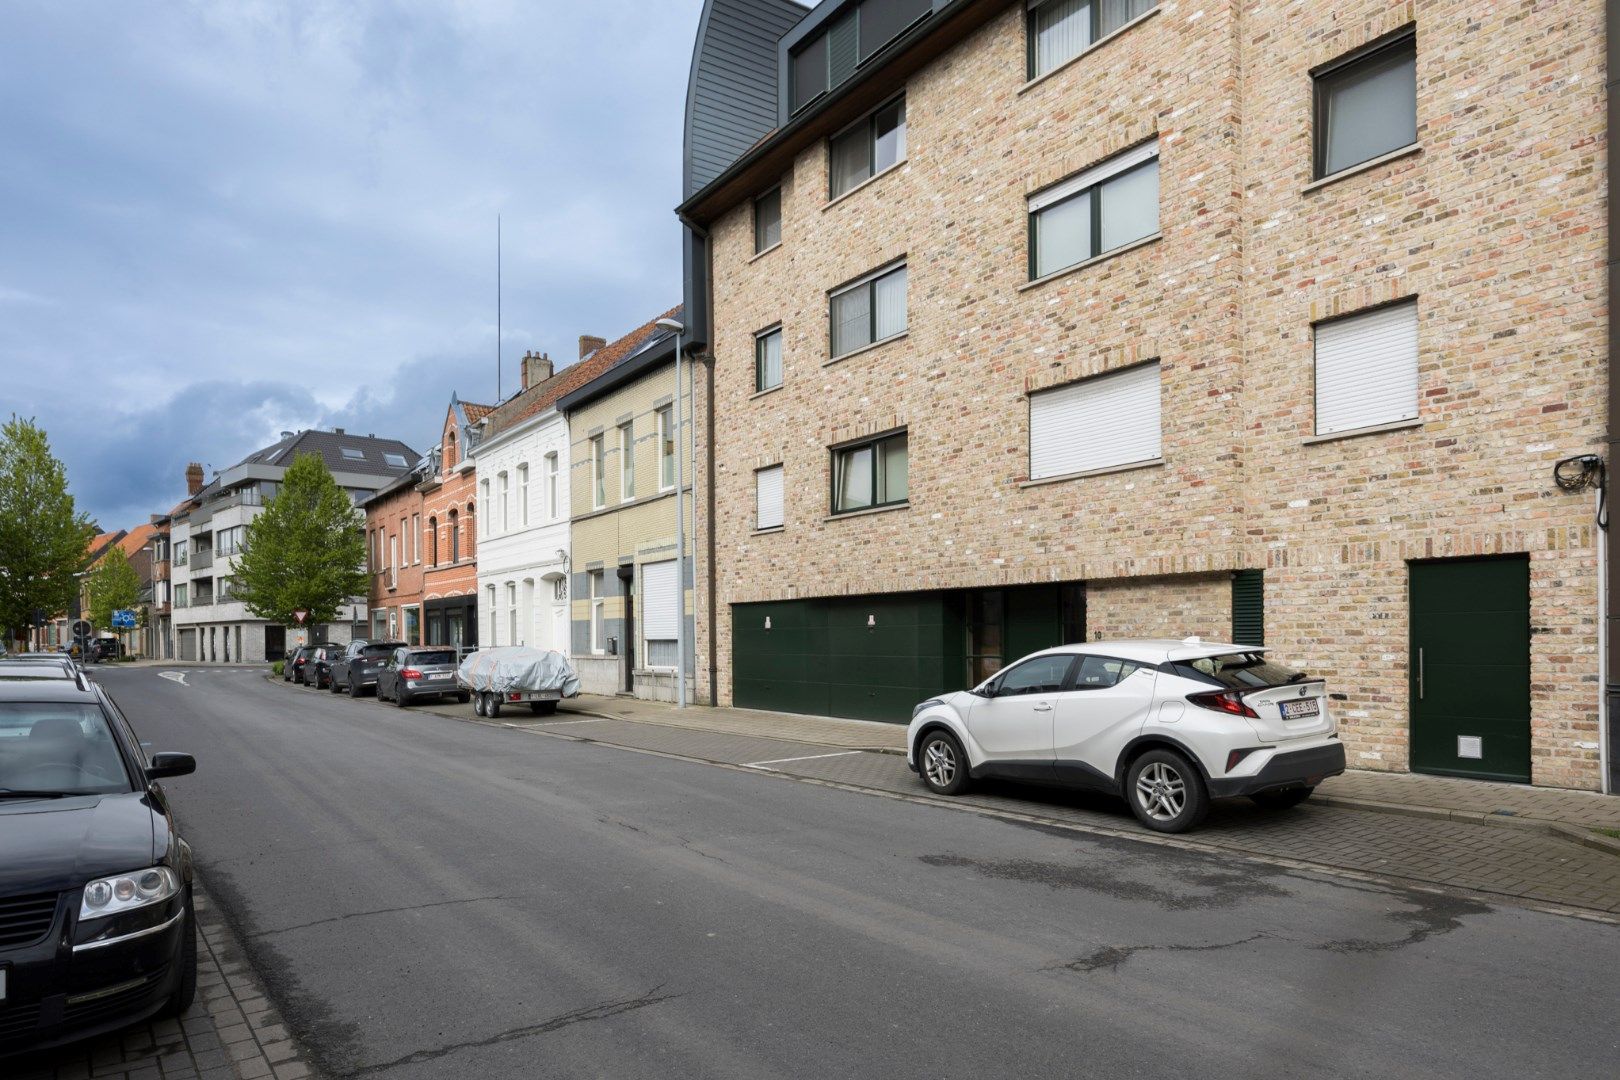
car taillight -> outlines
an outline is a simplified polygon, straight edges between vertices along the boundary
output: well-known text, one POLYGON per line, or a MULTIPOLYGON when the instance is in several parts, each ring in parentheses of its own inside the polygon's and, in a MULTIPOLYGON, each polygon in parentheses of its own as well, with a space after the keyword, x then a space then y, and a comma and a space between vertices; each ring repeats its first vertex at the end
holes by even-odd
POLYGON ((419 670, 406 668, 399 673, 401 677, 408 680, 414 680, 423 678, 422 674, 419 670))
POLYGON ((1187 695, 1187 701, 1200 707, 1244 717, 1259 718, 1257 713, 1243 701, 1239 692, 1234 690, 1197 693, 1187 695))

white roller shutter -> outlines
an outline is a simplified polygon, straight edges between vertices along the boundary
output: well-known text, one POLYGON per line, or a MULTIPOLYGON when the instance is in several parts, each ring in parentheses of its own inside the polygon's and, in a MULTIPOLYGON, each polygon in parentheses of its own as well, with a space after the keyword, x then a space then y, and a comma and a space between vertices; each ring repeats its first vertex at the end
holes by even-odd
POLYGON ((1316 434, 1329 434, 1413 419, 1419 416, 1417 304, 1415 300, 1318 325, 1315 332, 1316 434))
POLYGON ((642 603, 643 637, 647 640, 675 640, 677 636, 677 623, 681 607, 679 595, 679 586, 675 560, 642 564, 642 603))
POLYGON ((783 492, 783 467, 779 465, 756 471, 756 529, 779 528, 784 523, 783 492))
POLYGON ((1161 455, 1160 424, 1160 367, 1158 361, 1030 395, 1030 479, 1040 479, 1156 459, 1161 455))

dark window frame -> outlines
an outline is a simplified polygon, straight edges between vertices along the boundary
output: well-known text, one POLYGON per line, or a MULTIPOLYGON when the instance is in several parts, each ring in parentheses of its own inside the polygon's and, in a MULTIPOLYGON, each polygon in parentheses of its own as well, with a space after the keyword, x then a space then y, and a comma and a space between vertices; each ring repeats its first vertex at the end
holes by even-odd
POLYGON ((783 344, 779 377, 777 382, 769 386, 764 384, 765 343, 772 336, 781 337, 783 330, 783 324, 779 322, 754 334, 755 349, 755 393, 760 393, 781 387, 785 381, 785 339, 783 344))
POLYGON ((839 199, 883 173, 899 167, 909 156, 909 120, 906 105, 907 92, 903 90, 879 104, 861 117, 835 132, 826 139, 826 153, 829 202, 839 199), (858 131, 863 131, 868 153, 868 174, 842 192, 835 190, 834 148, 838 141, 858 131), (876 165, 877 121, 878 116, 898 104, 900 108, 898 128, 906 133, 906 153, 897 157, 894 163, 879 170, 876 165))
MULTIPOLYGON (((1388 153, 1392 153, 1404 147, 1396 146, 1358 162, 1346 165, 1330 173, 1326 172, 1329 90, 1334 79, 1361 65, 1377 62, 1398 49, 1410 48, 1415 69, 1417 57, 1416 24, 1412 22, 1309 71, 1312 82, 1312 181, 1321 180, 1359 167, 1388 153)), ((1414 130, 1418 125, 1418 118, 1414 112, 1414 130)))
POLYGON ((829 447, 829 516, 842 516, 891 507, 908 505, 910 488, 909 477, 909 429, 904 427, 856 440, 829 447), (841 509, 838 505, 838 455, 851 454, 866 448, 872 449, 871 478, 872 501, 866 505, 841 509), (903 439, 907 447, 907 494, 905 498, 877 502, 879 468, 881 455, 878 451, 879 446, 903 439))
POLYGON ((857 278, 854 284, 842 285, 828 292, 828 360, 835 360, 899 337, 909 331, 909 273, 907 277, 906 327, 883 337, 877 337, 877 307, 876 284, 898 272, 908 271, 908 262, 905 256, 896 261, 870 272, 862 278, 857 278), (834 313, 836 299, 859 289, 868 289, 868 342, 842 352, 835 352, 837 319, 834 313))
POLYGON ((1028 5, 1026 9, 1025 27, 1026 47, 1026 81, 1033 81, 1055 72, 1099 46, 1159 9, 1161 4, 1158 0, 1144 12, 1132 17, 1106 33, 1102 33, 1102 0, 1090 0, 1090 39, 1087 45, 1073 56, 1059 62, 1046 72, 1037 72, 1037 36, 1035 30, 1036 13, 1041 4, 1028 5))
POLYGON ((779 184, 769 190, 762 193, 753 200, 754 235, 755 255, 762 254, 782 244, 782 188, 779 184), (776 240, 767 244, 762 243, 760 216, 761 203, 775 195, 776 215, 776 240))
MULTIPOLYGON (((1100 178, 1095 182, 1037 210, 1028 210, 1028 201, 1039 196, 1042 192, 1068 182, 1069 177, 1026 195, 1027 243, 1027 279, 1032 282, 1061 273, 1094 259, 1098 259, 1144 239, 1139 237, 1105 250, 1094 250, 1083 258, 1069 264, 1040 273, 1039 266, 1039 217, 1047 212, 1066 205, 1083 196, 1090 196, 1089 219, 1089 245, 1096 249, 1101 243, 1103 202, 1099 191, 1108 184, 1130 176, 1151 166, 1157 169, 1161 167, 1161 155, 1157 152, 1151 157, 1127 168, 1100 178)), ((1109 160, 1132 153, 1143 143, 1130 147, 1080 172, 1087 172, 1107 164, 1109 160)), ((1162 231, 1162 222, 1155 233, 1162 231)), ((1162 200, 1162 175, 1160 196, 1162 200)))

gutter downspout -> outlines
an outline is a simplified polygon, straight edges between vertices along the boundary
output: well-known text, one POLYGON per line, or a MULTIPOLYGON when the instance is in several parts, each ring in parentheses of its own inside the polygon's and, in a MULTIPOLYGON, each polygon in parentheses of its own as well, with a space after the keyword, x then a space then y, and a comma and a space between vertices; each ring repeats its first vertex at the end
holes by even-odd
MULTIPOLYGON (((716 473, 714 450, 716 433, 714 401, 715 379, 712 340, 704 349, 706 421, 705 428, 705 510, 707 527, 705 531, 707 586, 708 664, 709 706, 718 706, 717 599, 716 579, 717 565, 713 525, 716 509, 715 481, 716 473)), ((713 259, 712 244, 709 232, 685 214, 677 211, 677 217, 686 228, 704 239, 704 256, 708 264, 704 277, 706 288, 702 301, 709 309, 702 323, 709 328, 708 338, 715 335, 709 292, 713 289, 713 259)), ((698 599, 694 594, 694 609, 698 599)))
MULTIPOLYGON (((1605 187, 1608 206, 1607 295, 1608 302, 1607 349, 1608 372, 1607 465, 1611 470, 1620 459, 1616 452, 1620 445, 1620 381, 1615 378, 1614 359, 1620 348, 1620 334, 1617 330, 1613 305, 1620 279, 1620 237, 1616 228, 1616 199, 1620 192, 1615 178, 1620 168, 1620 144, 1615 120, 1617 104, 1620 100, 1616 80, 1620 73, 1620 42, 1615 31, 1620 27, 1620 0, 1605 0, 1605 129, 1607 146, 1605 187)), ((1616 762, 1615 748, 1620 729, 1620 685, 1613 681, 1620 666, 1620 628, 1615 625, 1616 612, 1620 610, 1620 598, 1613 593, 1620 578, 1620 547, 1600 537, 1599 543, 1604 561, 1599 614, 1603 624, 1600 681, 1606 697, 1603 721, 1600 725, 1600 763, 1602 790, 1609 795, 1620 793, 1620 763, 1616 762)))

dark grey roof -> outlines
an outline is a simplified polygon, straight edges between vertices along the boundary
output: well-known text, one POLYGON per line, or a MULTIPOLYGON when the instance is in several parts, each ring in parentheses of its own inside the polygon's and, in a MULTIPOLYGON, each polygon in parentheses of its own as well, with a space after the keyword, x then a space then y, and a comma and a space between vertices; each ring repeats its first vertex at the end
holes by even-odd
POLYGON ((407 471, 422 459, 420 454, 399 440, 312 429, 295 433, 244 458, 238 465, 259 464, 287 467, 300 455, 312 453, 320 455, 331 472, 395 477, 407 471), (385 458, 385 454, 396 454, 404 458, 405 465, 390 465, 385 458), (360 452, 358 458, 345 456, 344 449, 360 452))

